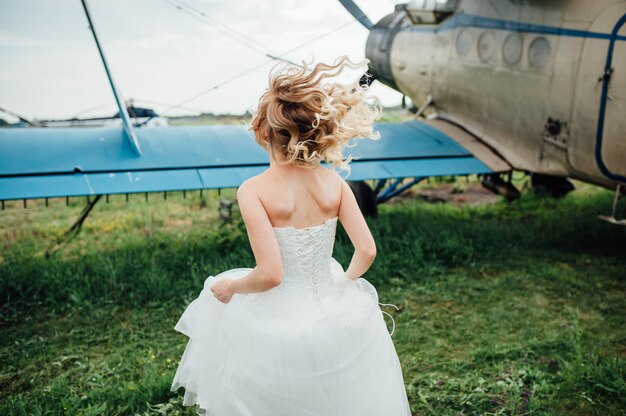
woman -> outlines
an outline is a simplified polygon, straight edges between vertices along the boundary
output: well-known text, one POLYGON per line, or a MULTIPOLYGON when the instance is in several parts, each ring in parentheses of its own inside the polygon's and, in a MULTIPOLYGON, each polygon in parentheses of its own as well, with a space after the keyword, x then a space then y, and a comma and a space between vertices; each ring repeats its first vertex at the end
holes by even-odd
POLYGON ((363 96, 365 87, 327 82, 347 68, 361 68, 343 56, 333 65, 318 64, 313 69, 288 67, 271 75, 268 91, 261 97, 259 108, 251 125, 256 141, 268 151, 271 165, 266 171, 244 182, 237 191, 237 198, 256 263, 255 269, 233 269, 207 278, 200 296, 188 306, 175 328, 190 338, 171 388, 185 387, 184 405, 198 405, 198 413, 221 416, 411 416, 399 361, 378 302, 377 290, 361 276, 369 269, 376 255, 375 243, 351 190, 338 173, 321 165, 323 161, 335 167, 350 169, 341 154, 350 139, 361 137, 376 138, 371 125, 379 115, 379 107, 367 105, 363 96), (337 221, 341 223, 356 249, 346 272, 332 256, 337 221))

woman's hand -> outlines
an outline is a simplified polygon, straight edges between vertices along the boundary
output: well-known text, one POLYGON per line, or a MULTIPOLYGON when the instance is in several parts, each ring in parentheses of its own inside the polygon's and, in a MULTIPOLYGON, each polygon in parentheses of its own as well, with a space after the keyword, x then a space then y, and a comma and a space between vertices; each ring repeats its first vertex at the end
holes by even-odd
POLYGON ((229 303, 231 299, 234 294, 233 283, 233 279, 223 279, 219 280, 212 285, 211 290, 218 301, 225 303, 229 303))

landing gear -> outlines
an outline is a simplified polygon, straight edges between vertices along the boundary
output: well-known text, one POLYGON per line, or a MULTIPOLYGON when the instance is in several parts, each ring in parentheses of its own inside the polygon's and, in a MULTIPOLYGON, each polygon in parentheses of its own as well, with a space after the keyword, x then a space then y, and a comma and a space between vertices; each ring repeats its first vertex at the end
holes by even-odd
POLYGON ((487 189, 493 192, 498 195, 502 195, 507 201, 512 201, 518 199, 520 196, 520 191, 512 184, 510 174, 507 182, 502 178, 500 174, 496 173, 493 174, 483 175, 481 179, 481 184, 487 189))
POLYGON ((371 189, 369 185, 363 181, 348 181, 348 184, 353 192, 360 209, 364 216, 377 217, 377 198, 375 192, 371 189))
POLYGON ((555 198, 562 197, 575 189, 575 185, 567 178, 563 177, 532 173, 531 176, 531 186, 537 193, 550 195, 555 198))
POLYGON ((418 183, 427 178, 423 177, 415 177, 411 178, 378 179, 374 190, 365 181, 349 181, 348 183, 355 196, 362 213, 366 216, 376 217, 377 213, 377 205, 386 202, 392 198, 401 194, 418 183))
POLYGON ((610 216, 600 215, 599 218, 612 224, 626 226, 626 219, 616 219, 617 211, 618 199, 622 196, 621 185, 617 185, 615 193, 614 200, 612 206, 612 213, 610 216))

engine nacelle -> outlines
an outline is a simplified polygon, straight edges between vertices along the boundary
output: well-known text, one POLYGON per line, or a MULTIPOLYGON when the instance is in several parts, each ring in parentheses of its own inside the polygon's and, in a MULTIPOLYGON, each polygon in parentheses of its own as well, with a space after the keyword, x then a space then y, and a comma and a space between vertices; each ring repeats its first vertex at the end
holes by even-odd
POLYGON ((402 27, 411 24, 403 5, 397 5, 395 12, 384 17, 372 27, 366 45, 366 55, 370 62, 370 71, 374 78, 392 88, 399 90, 392 73, 390 57, 392 43, 395 36, 402 27))

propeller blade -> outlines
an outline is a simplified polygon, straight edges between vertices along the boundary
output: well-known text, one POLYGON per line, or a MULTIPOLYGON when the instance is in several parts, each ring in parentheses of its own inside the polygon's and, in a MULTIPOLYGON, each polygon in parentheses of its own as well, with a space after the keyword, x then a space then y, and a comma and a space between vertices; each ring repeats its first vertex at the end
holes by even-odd
POLYGON ((372 22, 362 10, 351 0, 339 0, 339 1, 349 13, 365 27, 369 30, 375 25, 372 22))

